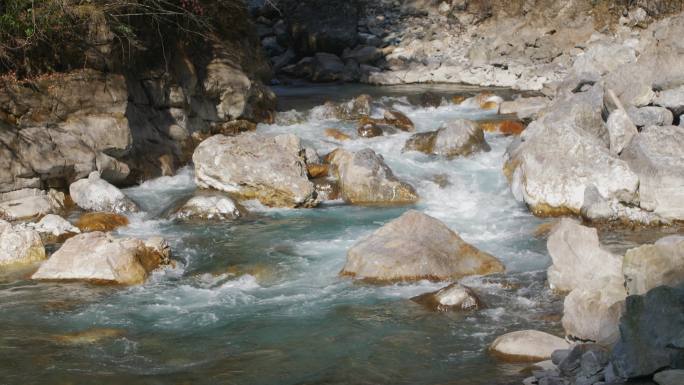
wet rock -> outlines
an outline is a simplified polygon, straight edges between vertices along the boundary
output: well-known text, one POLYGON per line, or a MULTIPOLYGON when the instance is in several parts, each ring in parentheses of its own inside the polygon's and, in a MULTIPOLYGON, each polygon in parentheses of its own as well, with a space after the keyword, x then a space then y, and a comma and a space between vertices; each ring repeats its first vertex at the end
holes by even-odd
POLYGON ((100 283, 130 285, 143 283, 152 271, 162 265, 169 263, 170 252, 168 246, 163 240, 157 239, 147 242, 133 238, 115 238, 108 234, 100 232, 91 232, 78 235, 66 241, 38 270, 31 278, 35 280, 79 280, 100 283))
POLYGON ((334 117, 341 120, 359 120, 370 115, 372 106, 371 107, 372 100, 371 95, 363 94, 354 98, 347 102, 332 106, 334 117))
POLYGON ((610 146, 609 146, 611 154, 616 155, 620 154, 622 151, 638 133, 637 129, 625 111, 621 109, 615 109, 609 116, 606 124, 608 129, 610 141, 610 146))
POLYGON ((30 264, 42 261, 46 258, 45 250, 39 233, 32 229, 20 226, 13 227, 10 223, 0 219, 0 271, 10 267, 30 264))
POLYGON ((620 334, 618 327, 619 321, 624 309, 624 300, 627 295, 623 285, 615 283, 608 283, 600 288, 576 288, 565 297, 562 324, 569 339, 587 342, 591 341, 604 346, 609 346, 616 342, 620 334))
POLYGON ((418 199, 418 195, 412 186, 397 179, 391 170, 384 162, 383 158, 370 149, 365 149, 352 153, 338 149, 328 156, 328 161, 334 168, 334 172, 339 179, 341 195, 346 202, 354 204, 408 204, 415 203, 418 199))
POLYGON ((448 311, 457 310, 466 311, 477 310, 483 307, 482 302, 471 288, 464 286, 458 283, 454 283, 437 291, 424 294, 411 298, 411 300, 420 304, 434 311, 448 311))
POLYGON ((357 133, 360 137, 367 138, 371 138, 381 136, 384 134, 383 130, 380 126, 379 123, 371 119, 361 119, 357 128, 357 133))
POLYGON ((60 216, 52 214, 48 214, 38 222, 29 226, 39 233, 44 244, 55 243, 60 243, 69 238, 74 236, 80 232, 80 229, 76 227, 60 216))
POLYGON ((634 124, 639 127, 658 126, 667 126, 673 124, 673 115, 671 111, 664 107, 650 106, 637 108, 635 107, 631 107, 627 109, 627 113, 634 124))
POLYGON ((350 248, 347 254, 347 261, 341 273, 359 279, 381 282, 404 281, 415 281, 423 279, 440 280, 458 279, 470 275, 484 275, 503 272, 505 267, 498 259, 477 249, 464 241, 454 232, 438 220, 414 210, 409 210, 398 218, 389 222, 350 248))
POLYGON ((564 217, 554 228, 547 241, 547 247, 553 263, 549 268, 547 273, 549 284, 553 289, 561 291, 570 291, 576 288, 592 288, 601 287, 611 282, 618 285, 622 285, 622 258, 607 251, 601 247, 596 229, 583 226, 576 221, 564 217))
POLYGON ((615 212, 611 206, 609 201, 602 197, 597 189, 593 184, 585 189, 584 202, 580 211, 582 217, 590 220, 591 221, 606 221, 611 219, 615 216, 615 212))
POLYGON ((410 118, 403 113, 397 110, 393 109, 389 109, 384 111, 383 119, 386 123, 395 127, 403 131, 410 132, 415 131, 414 123, 410 119, 410 118))
POLYGON ((0 194, 0 219, 12 221, 25 220, 37 218, 47 214, 59 212, 64 208, 65 200, 64 194, 55 190, 46 191, 37 189, 24 189, 0 194))
POLYGON ((447 123, 433 134, 429 133, 420 133, 413 136, 406 142, 404 150, 414 150, 450 158, 460 156, 466 156, 479 151, 489 151, 490 149, 484 138, 484 134, 481 128, 471 121, 459 119, 447 123))
POLYGON ((235 202, 227 196, 219 194, 210 194, 207 193, 194 196, 187 201, 173 214, 173 218, 181 220, 226 220, 241 218, 241 213, 235 202))
POLYGON ((653 378, 654 382, 660 385, 679 385, 684 384, 684 370, 680 369, 669 369, 671 370, 666 370, 656 373, 653 378))
POLYGON ((221 135, 213 136, 200 144, 193 155, 196 183, 202 188, 210 188, 235 194, 244 199, 257 199, 263 204, 276 207, 310 207, 315 205, 315 193, 313 185, 308 179, 305 160, 299 138, 291 134, 273 136, 255 133, 246 133, 236 137, 228 137, 221 135))
POLYGON ((622 152, 621 157, 639 177, 639 204, 641 208, 655 213, 665 218, 679 220, 684 219, 684 127, 668 126, 661 127, 651 126, 642 130, 622 152))
POLYGON ((351 137, 337 129, 332 128, 328 128, 323 132, 326 136, 336 140, 343 141, 345 141, 351 139, 351 137))
POLYGON ((121 329, 101 328, 94 329, 90 329, 83 331, 72 333, 53 336, 54 340, 61 344, 74 345, 82 345, 98 343, 103 340, 117 338, 125 335, 125 330, 121 329))
POLYGON ((320 177, 318 178, 312 179, 312 183, 314 183, 315 189, 317 193, 317 199, 322 202, 323 201, 332 201, 340 199, 340 192, 339 183, 331 178, 325 177, 320 177))
POLYGON ((641 295, 656 287, 663 285, 676 286, 684 283, 684 236, 670 236, 659 239, 655 244, 641 246, 627 251, 624 258, 623 269, 627 291, 628 295, 641 295))
POLYGON ((69 186, 70 195, 75 204, 86 210, 96 211, 125 212, 135 212, 139 210, 136 204, 122 192, 117 188, 101 178, 99 173, 95 171, 86 178, 76 181, 69 186))
POLYGON ((623 378, 632 378, 650 375, 662 368, 684 368, 684 359, 682 355, 684 348, 684 337, 682 333, 684 329, 684 285, 677 288, 665 286, 660 286, 643 295, 632 295, 627 298, 625 314, 620 323, 620 338, 612 352, 611 361, 616 375, 623 378))
POLYGON ((129 224, 128 218, 120 214, 105 212, 93 212, 89 213, 85 213, 79 217, 75 225, 83 232, 91 232, 96 231, 107 232, 112 231, 119 227, 126 226, 129 224))
POLYGON ((519 362, 531 362, 549 359, 555 350, 565 349, 569 349, 569 344, 563 339, 544 332, 533 330, 524 330, 509 333, 499 336, 490 346, 490 352, 508 361, 519 362))
POLYGON ((496 121, 478 121, 477 123, 480 128, 484 131, 491 132, 497 132, 506 135, 519 135, 523 132, 525 128, 522 122, 511 120, 498 120, 496 121))
POLYGON ((427 91, 419 94, 409 95, 407 98, 410 104, 423 107, 439 107, 442 103, 442 97, 434 92, 427 91))

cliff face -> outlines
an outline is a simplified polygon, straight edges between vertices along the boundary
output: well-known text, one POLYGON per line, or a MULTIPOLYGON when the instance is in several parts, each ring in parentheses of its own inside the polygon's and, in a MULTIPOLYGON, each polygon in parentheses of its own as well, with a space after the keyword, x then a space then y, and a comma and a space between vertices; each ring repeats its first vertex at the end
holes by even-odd
POLYGON ((168 175, 187 162, 196 144, 207 135, 218 132, 233 132, 254 127, 254 123, 271 119, 276 97, 261 82, 270 78, 270 67, 264 59, 253 27, 242 2, 229 2, 233 7, 211 19, 215 27, 203 34, 183 34, 139 22, 135 47, 125 46, 105 18, 93 18, 88 27, 88 48, 81 51, 81 65, 77 67, 74 53, 66 50, 63 57, 55 57, 55 67, 61 69, 25 80, 5 75, 0 81, 0 163, 10 166, 0 169, 0 193, 28 187, 63 187, 97 169, 111 182, 124 185, 161 175, 168 175))

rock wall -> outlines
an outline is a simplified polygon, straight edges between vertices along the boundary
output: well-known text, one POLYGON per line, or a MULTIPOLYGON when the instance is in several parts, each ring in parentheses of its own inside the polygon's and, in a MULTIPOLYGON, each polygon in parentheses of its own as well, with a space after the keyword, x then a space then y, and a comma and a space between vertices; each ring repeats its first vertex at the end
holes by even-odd
POLYGON ((308 0, 296 2, 282 0, 263 2, 255 1, 252 10, 263 45, 281 79, 304 78, 315 81, 358 81, 376 84, 392 84, 441 82, 512 87, 527 90, 540 90, 544 83, 562 79, 575 60, 586 53, 586 46, 597 34, 610 35, 622 30, 646 28, 652 21, 681 12, 684 8, 683 0, 627 0, 605 1, 577 0, 564 1, 544 0, 380 0, 328 1, 308 0), (312 15, 303 21, 298 16, 312 15))
MULTIPOLYGON (((276 96, 262 84, 270 78, 270 68, 264 59, 253 27, 243 5, 230 15, 216 17, 217 28, 198 39, 180 35, 162 38, 158 33, 140 34, 145 38, 135 50, 124 50, 104 20, 93 26, 93 44, 103 60, 85 60, 83 68, 53 73, 36 78, 18 80, 10 76, 0 77, 0 178, 0 193, 29 187, 42 188, 65 188, 72 182, 98 169, 105 179, 117 185, 127 185, 161 175, 169 175, 190 159, 194 147, 205 137, 214 133, 230 133, 254 127, 254 123, 271 120, 276 96)), ((86 57, 95 55, 89 50, 86 57)))

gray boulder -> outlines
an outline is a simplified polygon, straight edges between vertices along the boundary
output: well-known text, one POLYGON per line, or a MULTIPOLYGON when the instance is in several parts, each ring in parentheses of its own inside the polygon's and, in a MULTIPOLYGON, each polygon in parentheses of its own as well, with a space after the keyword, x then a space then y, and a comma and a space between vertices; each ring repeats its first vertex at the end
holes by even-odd
POLYGON ((611 361, 616 375, 623 378, 632 378, 651 375, 662 368, 684 369, 684 286, 676 287, 660 286, 643 295, 632 295, 627 298, 625 314, 620 322, 620 338, 612 352, 611 361))
POLYGON ((680 369, 669 369, 671 370, 666 370, 659 372, 654 375, 653 380, 659 385, 679 385, 684 384, 684 370, 680 369))
POLYGON ((357 1, 332 2, 325 0, 288 0, 278 3, 290 28, 290 33, 295 49, 299 55, 309 55, 319 52, 327 52, 337 54, 341 54, 345 48, 354 47, 358 39, 357 26, 359 15, 359 9, 357 1))
POLYGON ((334 81, 345 80, 345 74, 346 68, 344 63, 337 55, 326 53, 320 52, 322 53, 316 53, 313 58, 313 70, 311 78, 313 81, 320 82, 330 82, 334 81))
POLYGON ((490 147, 485 140, 483 130, 471 120, 458 119, 447 123, 435 132, 415 134, 407 140, 404 150, 412 150, 451 158, 459 156, 466 156, 479 151, 489 151, 490 147))
POLYGON ((639 180, 639 207, 669 219, 680 220, 684 219, 684 127, 670 126, 659 127, 651 126, 642 130, 622 152, 621 157, 638 176, 639 180))
POLYGON ((346 202, 354 204, 408 204, 415 203, 419 197, 413 187, 395 177, 392 171, 384 162, 383 158, 370 149, 365 149, 352 153, 338 148, 328 156, 328 161, 333 167, 334 172, 338 177, 341 195, 346 202))
POLYGON ((627 109, 627 113, 634 124, 639 127, 658 126, 665 126, 673 124, 673 115, 671 111, 664 107, 650 106, 637 108, 635 107, 631 107, 627 109))
POLYGON ((121 213, 122 212, 137 212, 139 209, 135 203, 120 190, 100 177, 99 172, 93 171, 87 178, 81 179, 73 183, 69 187, 69 193, 74 203, 85 210, 96 211, 121 213))
POLYGON ((316 204, 316 197, 313 184, 308 179, 305 159, 299 138, 291 134, 273 136, 254 133, 247 133, 234 137, 229 137, 222 135, 215 135, 204 141, 197 147, 193 155, 196 182, 198 186, 236 194, 244 199, 258 199, 262 204, 278 207, 310 207, 316 204))
POLYGON ((505 267, 497 258, 479 250, 464 241, 443 223, 436 219, 414 210, 409 210, 398 218, 389 222, 350 248, 347 254, 347 261, 340 274, 376 282, 415 281, 424 279, 437 280, 452 280, 471 275, 484 275, 503 272, 505 267))
POLYGON ((655 244, 641 246, 627 251, 624 258, 623 269, 627 291, 628 295, 641 295, 656 287, 663 285, 676 286, 684 283, 684 236, 670 236, 659 239, 655 244))
POLYGON ((681 115, 684 111, 684 85, 677 88, 669 89, 658 92, 653 102, 655 105, 667 108, 672 111, 676 116, 681 115))
POLYGON ((622 109, 617 109, 610 113, 606 124, 608 129, 610 142, 609 148, 611 154, 618 155, 631 141, 638 134, 637 127, 632 122, 627 113, 622 109))
POLYGON ((547 248, 553 264, 549 267, 547 274, 549 285, 556 290, 568 292, 577 288, 588 289, 600 288, 610 284, 621 286, 623 281, 622 270, 622 257, 613 254, 601 247, 596 229, 583 226, 575 220, 563 218, 554 228, 549 236, 547 243, 547 248))

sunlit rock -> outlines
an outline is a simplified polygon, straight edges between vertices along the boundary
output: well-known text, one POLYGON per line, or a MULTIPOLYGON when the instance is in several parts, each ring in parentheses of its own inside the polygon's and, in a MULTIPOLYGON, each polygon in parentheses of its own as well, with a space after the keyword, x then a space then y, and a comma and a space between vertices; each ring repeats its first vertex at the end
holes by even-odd
POLYGON ((78 206, 86 210, 95 211, 105 211, 121 213, 122 212, 135 212, 139 210, 136 204, 120 190, 108 182, 101 178, 99 172, 94 171, 86 178, 76 181, 69 186, 69 192, 72 199, 78 206))
POLYGON ((505 268, 497 258, 476 248, 462 240, 458 235, 438 220, 415 210, 409 210, 398 218, 389 222, 350 248, 347 254, 347 261, 341 273, 355 278, 381 282, 402 281, 414 281, 423 279, 440 280, 453 280, 472 275, 484 275, 503 272, 505 268))
POLYGON ((524 330, 508 333, 498 337, 490 346, 490 352, 494 355, 508 361, 519 362, 532 362, 550 359, 553 352, 556 350, 568 349, 571 345, 562 338, 544 332, 533 330, 524 330))

